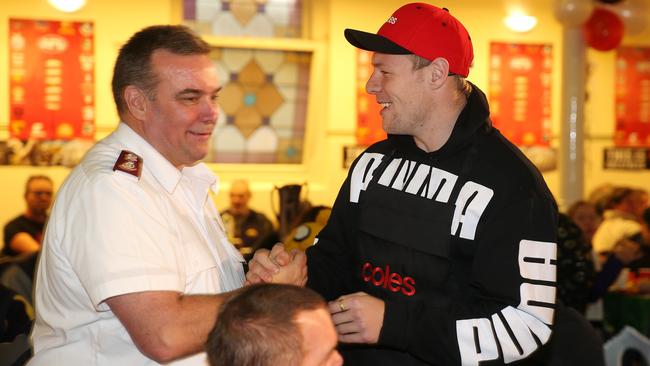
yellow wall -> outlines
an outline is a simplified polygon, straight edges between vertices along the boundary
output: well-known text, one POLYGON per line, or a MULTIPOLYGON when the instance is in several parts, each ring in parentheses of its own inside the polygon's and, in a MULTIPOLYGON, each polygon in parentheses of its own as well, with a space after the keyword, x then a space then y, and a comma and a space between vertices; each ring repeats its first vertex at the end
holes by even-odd
MULTIPOLYGON (((585 111, 585 133, 587 137, 585 141, 585 192, 591 192, 594 188, 607 183, 623 185, 631 185, 650 190, 650 170, 640 171, 604 170, 602 164, 604 148, 613 146, 612 138, 614 133, 615 107, 614 95, 615 85, 613 68, 615 56, 614 52, 601 52, 588 50, 589 74, 587 84, 587 92, 588 98, 585 111)), ((643 45, 650 48, 650 30, 646 29, 644 33, 636 37, 625 40, 626 44, 633 45, 643 45)))
MULTIPOLYGON (((140 0, 136 1, 122 0, 92 0, 81 10, 73 14, 67 14, 56 11, 44 0, 0 0, 0 138, 6 138, 9 115, 9 109, 7 93, 9 89, 8 72, 8 52, 7 43, 9 18, 17 18, 84 21, 88 20, 93 21, 95 26, 95 66, 96 122, 99 134, 104 135, 115 126, 118 120, 113 105, 110 86, 112 67, 120 46, 132 33, 147 25, 157 23, 169 23, 173 16, 172 0, 140 0)), ((22 195, 26 178, 32 174, 46 174, 52 177, 58 187, 68 173, 67 169, 59 167, 42 168, 14 166, 1 166, 0 171, 0 226, 23 210, 24 206, 22 195)))
MULTIPOLYGON (((271 214, 271 191, 274 185, 309 182, 309 197, 315 204, 331 204, 346 173, 342 166, 342 146, 354 143, 355 113, 355 49, 344 40, 343 31, 347 26, 374 32, 403 1, 389 0, 313 0, 308 3, 308 31, 312 40, 308 45, 315 52, 310 92, 310 103, 304 163, 299 165, 212 165, 226 188, 232 179, 246 177, 253 183, 253 205, 271 214)), ((117 118, 110 93, 111 69, 119 47, 134 31, 152 23, 178 23, 180 0, 90 0, 84 9, 69 16, 51 9, 46 0, 0 0, 0 50, 0 138, 6 137, 6 127, 9 114, 6 93, 8 89, 7 70, 7 27, 9 17, 81 20, 93 20, 96 31, 96 98, 98 137, 105 136, 115 125, 117 118)), ((552 14, 553 0, 482 0, 442 1, 433 2, 446 7, 465 24, 472 36, 475 49, 475 62, 468 78, 487 92, 489 45, 491 41, 530 43, 551 43, 554 51, 553 110, 554 147, 559 145, 561 102, 560 73, 562 53, 561 27, 552 14), (538 26, 527 34, 515 34, 506 29, 502 21, 508 8, 521 4, 538 17, 538 26)), ((650 181, 650 172, 602 171, 602 147, 612 145, 614 52, 588 51, 588 58, 592 71, 588 83, 589 101, 586 106, 585 179, 585 192, 604 182, 642 186, 650 181)), ((0 224, 22 210, 22 192, 24 179, 35 172, 50 174, 59 185, 68 173, 65 168, 0 167, 0 224)), ((552 191, 559 196, 560 183, 558 170, 544 174, 552 191)), ((642 34, 625 40, 626 44, 644 44, 650 47, 650 28, 642 34)), ((228 204, 225 192, 216 197, 217 205, 223 208, 228 204)))

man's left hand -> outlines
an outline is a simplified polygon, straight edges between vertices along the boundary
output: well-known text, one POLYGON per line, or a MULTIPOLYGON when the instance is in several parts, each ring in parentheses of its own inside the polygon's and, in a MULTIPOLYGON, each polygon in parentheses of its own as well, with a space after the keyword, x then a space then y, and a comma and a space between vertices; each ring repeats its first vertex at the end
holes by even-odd
POLYGON ((379 335, 383 324, 385 305, 384 301, 363 292, 356 292, 358 293, 340 296, 337 300, 329 302, 328 306, 338 334, 338 338, 340 342, 349 343, 364 343, 373 344, 378 342, 379 335))

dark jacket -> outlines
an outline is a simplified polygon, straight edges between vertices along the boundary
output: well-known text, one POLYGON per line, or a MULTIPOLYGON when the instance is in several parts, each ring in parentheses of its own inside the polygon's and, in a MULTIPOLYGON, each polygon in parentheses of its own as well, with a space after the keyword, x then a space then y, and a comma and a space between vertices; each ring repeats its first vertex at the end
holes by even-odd
POLYGON ((21 254, 11 249, 10 244, 13 239, 18 233, 23 232, 28 233, 35 240, 40 243, 42 239, 42 235, 44 230, 45 222, 34 221, 24 215, 20 215, 6 224, 4 228, 4 246, 2 249, 2 255, 15 256, 21 254))
POLYGON ((428 153, 418 149, 411 136, 392 135, 368 148, 354 163, 337 197, 329 222, 319 235, 316 245, 308 250, 309 285, 331 301, 341 295, 362 291, 385 301, 385 314, 378 345, 344 348, 345 365, 473 365, 500 364, 517 360, 544 357, 535 352, 549 339, 552 329, 556 291, 556 245, 557 207, 540 173, 526 157, 491 125, 485 96, 475 85, 447 143, 437 151, 428 153))

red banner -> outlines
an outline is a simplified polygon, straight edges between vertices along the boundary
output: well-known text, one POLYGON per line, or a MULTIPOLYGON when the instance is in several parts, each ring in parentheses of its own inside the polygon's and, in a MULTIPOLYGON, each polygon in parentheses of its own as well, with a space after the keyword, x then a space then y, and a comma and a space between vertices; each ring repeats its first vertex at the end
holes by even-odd
POLYGON ((92 139, 95 131, 94 120, 95 115, 94 100, 94 31, 92 22, 74 22, 14 19, 10 19, 9 44, 10 102, 10 116, 9 129, 10 137, 22 140, 69 140, 75 138, 92 139))
POLYGON ((548 45, 514 44, 505 43, 490 43, 490 67, 489 94, 491 117, 495 126, 513 143, 520 146, 549 146, 551 135, 551 97, 552 47, 548 45))
POLYGON ((616 68, 616 123, 614 141, 617 146, 650 146, 650 48, 619 47, 617 51, 616 68))
POLYGON ((357 119, 356 140, 358 145, 363 146, 368 146, 387 137, 382 128, 381 107, 376 101, 375 96, 367 93, 365 88, 366 83, 374 70, 371 62, 372 52, 362 50, 358 50, 357 77, 357 119))

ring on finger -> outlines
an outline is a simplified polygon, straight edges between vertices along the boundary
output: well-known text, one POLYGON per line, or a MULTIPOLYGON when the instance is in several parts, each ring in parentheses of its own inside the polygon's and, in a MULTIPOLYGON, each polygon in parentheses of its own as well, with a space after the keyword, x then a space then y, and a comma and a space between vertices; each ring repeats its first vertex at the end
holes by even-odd
POLYGON ((343 302, 343 299, 339 299, 338 302, 339 307, 342 312, 348 310, 345 306, 343 302))

